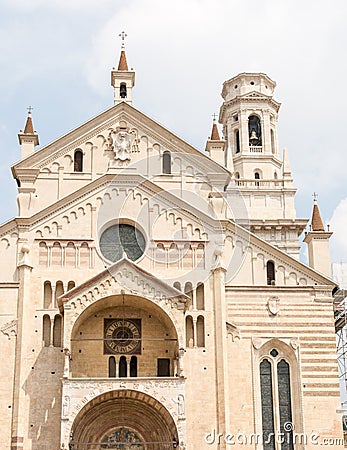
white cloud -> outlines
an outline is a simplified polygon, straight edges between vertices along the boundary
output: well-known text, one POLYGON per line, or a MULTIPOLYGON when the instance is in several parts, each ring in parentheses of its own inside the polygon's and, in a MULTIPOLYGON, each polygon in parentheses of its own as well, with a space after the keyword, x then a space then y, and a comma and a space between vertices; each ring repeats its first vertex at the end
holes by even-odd
POLYGON ((339 261, 347 262, 347 237, 346 233, 347 227, 347 198, 344 198, 336 207, 330 220, 330 229, 334 233, 331 240, 331 253, 333 262, 341 262, 339 261))
MULTIPOLYGON (((0 21, 0 93, 2 100, 1 123, 5 123, 14 139, 6 141, 3 148, 14 147, 18 129, 22 124, 26 106, 33 103, 35 125, 41 133, 40 140, 44 145, 43 132, 56 137, 58 120, 47 121, 44 128, 38 114, 44 110, 49 117, 53 105, 62 107, 57 92, 64 92, 66 111, 57 109, 55 114, 59 119, 73 104, 74 117, 91 117, 103 107, 112 104, 112 89, 110 85, 110 69, 118 63, 120 43, 118 35, 123 29, 127 32, 127 55, 129 65, 137 71, 133 104, 197 147, 203 148, 211 127, 211 115, 219 110, 222 100, 220 96, 223 81, 243 71, 262 71, 278 82, 274 98, 282 103, 279 124, 280 145, 289 149, 295 185, 299 188, 298 201, 299 216, 310 216, 313 190, 318 192, 322 214, 330 215, 338 202, 347 195, 343 184, 346 153, 343 143, 347 97, 343 76, 347 71, 347 59, 343 57, 345 50, 345 20, 347 5, 346 0, 335 0, 333 7, 325 1, 305 2, 297 0, 214 0, 177 0, 173 2, 158 0, 3 0, 0 21)), ((19 153, 5 154, 10 165, 19 153)), ((7 187, 0 186, 4 193, 7 187)))

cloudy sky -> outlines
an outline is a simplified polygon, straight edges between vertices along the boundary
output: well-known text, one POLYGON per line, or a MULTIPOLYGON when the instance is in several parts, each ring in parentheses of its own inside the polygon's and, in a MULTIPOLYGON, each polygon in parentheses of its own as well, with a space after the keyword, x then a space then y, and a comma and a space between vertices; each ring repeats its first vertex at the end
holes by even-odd
POLYGON ((2 0, 0 22, 0 147, 1 151, 0 174, 1 222, 16 215, 16 189, 9 167, 19 159, 18 132, 24 125, 28 106, 32 104, 34 121, 41 147, 112 105, 113 93, 110 84, 110 69, 118 63, 120 45, 119 32, 126 30, 128 64, 136 70, 136 85, 134 91, 134 106, 176 133, 199 149, 204 149, 206 139, 210 132, 212 113, 218 113, 222 100, 220 95, 222 82, 241 72, 249 71, 264 72, 277 82, 275 98, 282 103, 279 125, 280 147, 289 149, 295 184, 298 189, 296 204, 299 217, 311 217, 313 191, 318 193, 321 212, 325 223, 330 223, 334 234, 331 242, 333 262, 347 261, 347 241, 345 234, 347 219, 346 157, 347 145, 345 120, 347 97, 346 27, 347 4, 345 0, 322 1, 316 0, 179 0, 172 1, 156 0, 2 0))

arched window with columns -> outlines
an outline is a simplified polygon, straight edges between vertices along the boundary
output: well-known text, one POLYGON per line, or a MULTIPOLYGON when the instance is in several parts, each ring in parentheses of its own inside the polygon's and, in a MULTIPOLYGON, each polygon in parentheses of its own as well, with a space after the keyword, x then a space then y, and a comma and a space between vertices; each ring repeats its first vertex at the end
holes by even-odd
POLYGON ((298 361, 293 349, 282 341, 275 339, 271 339, 258 350, 256 350, 256 357, 258 361, 258 380, 255 385, 258 385, 260 405, 259 415, 261 420, 261 431, 263 435, 264 450, 273 450, 277 448, 274 436, 281 434, 284 438, 284 442, 281 447, 281 450, 294 450, 293 433, 293 429, 298 433, 302 433, 302 421, 299 404, 300 404, 300 383, 298 383, 298 361))

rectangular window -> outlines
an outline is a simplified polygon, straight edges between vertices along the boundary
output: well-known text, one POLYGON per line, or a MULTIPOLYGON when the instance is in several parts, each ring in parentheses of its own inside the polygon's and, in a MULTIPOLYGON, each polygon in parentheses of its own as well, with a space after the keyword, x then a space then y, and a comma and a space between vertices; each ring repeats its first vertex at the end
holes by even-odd
POLYGON ((157 363, 157 376, 160 377, 169 377, 170 375, 170 359, 168 358, 158 358, 157 363))

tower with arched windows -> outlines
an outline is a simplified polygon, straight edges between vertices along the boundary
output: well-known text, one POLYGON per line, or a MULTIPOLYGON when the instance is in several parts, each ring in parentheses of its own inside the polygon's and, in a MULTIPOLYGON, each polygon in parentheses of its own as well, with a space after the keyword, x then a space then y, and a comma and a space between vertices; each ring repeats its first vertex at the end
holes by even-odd
POLYGON ((277 137, 278 104, 273 98, 275 83, 265 74, 241 74, 224 83, 220 118, 225 139, 221 138, 215 121, 204 154, 131 105, 135 72, 129 71, 123 47, 117 71, 112 69, 115 105, 61 138, 34 151, 39 141, 29 114, 25 130, 19 134, 22 159, 11 168, 18 187, 18 216, 0 226, 0 347, 4 356, 0 369, 0 450, 98 450, 110 448, 118 450, 225 450, 231 446, 257 450, 296 450, 313 449, 327 438, 331 449, 341 449, 341 419, 337 410, 339 395, 332 307, 334 283, 329 277, 327 260, 330 232, 326 232, 316 204, 312 219, 312 229, 304 238, 309 246, 310 268, 298 260, 298 234, 307 220, 296 219, 293 188, 287 153, 280 154, 277 137))
POLYGON ((306 220, 296 218, 294 200, 295 188, 293 187, 287 152, 281 153, 278 141, 278 117, 280 105, 274 98, 274 92, 276 83, 263 73, 242 73, 230 79, 223 84, 222 96, 224 100, 220 110, 219 120, 222 125, 226 143, 226 152, 225 156, 226 166, 233 174, 235 180, 233 189, 237 188, 245 199, 245 203, 248 207, 249 228, 263 238, 294 256, 299 257, 298 236, 302 233, 306 225, 306 220), (266 208, 267 213, 263 215, 266 208))

